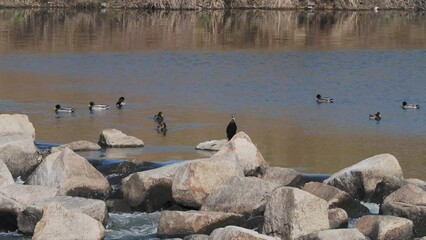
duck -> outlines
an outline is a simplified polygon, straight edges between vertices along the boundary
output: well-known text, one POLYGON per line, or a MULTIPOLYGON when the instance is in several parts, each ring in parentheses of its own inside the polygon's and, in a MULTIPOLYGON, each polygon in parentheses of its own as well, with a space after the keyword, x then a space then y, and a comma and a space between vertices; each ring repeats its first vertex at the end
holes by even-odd
POLYGON ((103 104, 96 104, 92 101, 93 102, 90 102, 89 106, 89 110, 93 111, 94 110, 108 110, 110 108, 109 105, 103 104))
POLYGON ((237 126, 235 120, 235 115, 233 114, 232 113, 231 120, 227 126, 226 131, 228 141, 232 139, 232 137, 236 134, 237 128, 237 126))
POLYGON ((163 123, 164 118, 161 111, 159 112, 154 117, 154 121, 160 124, 162 121, 163 123))
POLYGON ((125 98, 124 97, 120 97, 117 102, 116 105, 117 108, 121 109, 123 105, 124 106, 126 103, 125 102, 125 98))
POLYGON ((165 137, 167 130, 167 126, 165 122, 163 121, 161 121, 157 127, 157 128, 158 133, 162 133, 165 137))
POLYGON ((333 103, 334 101, 334 99, 329 97, 323 97, 319 94, 316 95, 317 100, 316 98, 317 103, 333 103))
POLYGON ((404 109, 418 109, 421 107, 417 104, 409 104, 405 101, 403 101, 401 107, 404 109))
POLYGON ((63 106, 62 108, 60 104, 56 104, 55 107, 55 112, 58 113, 72 113, 76 110, 74 108, 68 107, 64 107, 63 109, 63 106))
POLYGON ((376 112, 378 113, 372 114, 369 115, 369 119, 379 121, 381 120, 381 116, 380 112, 376 112))

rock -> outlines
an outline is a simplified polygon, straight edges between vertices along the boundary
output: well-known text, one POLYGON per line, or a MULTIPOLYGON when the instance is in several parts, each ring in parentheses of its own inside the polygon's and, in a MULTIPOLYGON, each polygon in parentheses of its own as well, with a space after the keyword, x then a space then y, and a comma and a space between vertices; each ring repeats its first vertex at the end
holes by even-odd
POLYGON ((200 143, 194 148, 198 150, 214 151, 218 151, 225 146, 228 142, 228 140, 226 139, 222 139, 220 140, 210 140, 203 142, 200 143))
POLYGON ((23 205, 14 200, 10 198, 8 198, 0 194, 0 220, 1 218, 0 225, 0 230, 11 231, 13 231, 17 229, 17 215, 24 207, 23 205))
POLYGON ((105 177, 92 166, 87 160, 72 151, 66 147, 63 151, 54 153, 46 157, 29 178, 27 182, 34 185, 44 185, 58 188, 60 195, 76 196, 90 198, 105 198, 109 192, 109 184, 105 177))
POLYGON ((338 208, 328 209, 328 215, 330 227, 331 229, 346 228, 348 227, 348 215, 344 209, 338 208))
POLYGON ((396 216, 406 218, 412 221, 414 225, 414 231, 415 237, 426 236, 426 191, 419 187, 411 184, 407 184, 387 197, 384 201, 382 206, 380 210, 382 214, 396 216))
POLYGON ((210 195, 206 198, 201 210, 204 211, 214 211, 238 213, 247 216, 263 215, 267 201, 268 201, 272 192, 277 187, 275 184, 253 177, 231 177, 224 182, 221 186, 212 191, 210 195))
POLYGON ((271 182, 276 184, 280 186, 284 186, 299 187, 302 185, 303 181, 302 175, 293 169, 277 167, 269 167, 264 169, 264 171, 261 177, 263 180, 271 182))
POLYGON ((204 234, 191 234, 193 235, 189 235, 183 238, 183 240, 208 240, 209 238, 209 236, 204 234))
POLYGON ((368 209, 350 196, 345 192, 339 189, 332 186, 329 186, 323 183, 315 182, 309 182, 301 189, 323 199, 327 201, 331 209, 332 208, 341 208, 345 210, 350 217, 356 217, 360 215, 365 213, 369 213, 368 209))
POLYGON ((332 230, 327 230, 321 231, 315 234, 313 234, 313 237, 307 239, 312 240, 368 240, 359 230, 355 229, 334 229, 332 230))
POLYGON ((12 175, 9 170, 5 163, 0 159, 0 187, 12 184, 15 184, 15 182, 12 176, 12 175))
POLYGON ((377 184, 386 176, 392 176, 400 178, 403 178, 402 170, 397 159, 393 156, 389 154, 380 154, 366 159, 350 167, 344 169, 333 175, 323 182, 329 185, 336 187, 346 192, 354 198, 359 200, 368 199, 373 194, 377 184))
POLYGON ((416 179, 403 179, 395 177, 384 177, 382 181, 378 183, 375 189, 375 191, 371 199, 371 201, 375 203, 382 204, 385 198, 400 188, 406 185, 411 183, 412 184, 420 187, 426 190, 426 182, 416 179))
POLYGON ((272 236, 279 237, 282 239, 296 239, 299 237, 330 228, 328 217, 328 203, 324 200, 314 195, 296 188, 288 187, 280 187, 273 192, 271 197, 266 206, 265 215, 265 222, 263 228, 263 233, 272 236))
POLYGON ((77 197, 61 196, 57 196, 39 201, 28 207, 24 210, 19 213, 17 221, 19 231, 32 236, 35 227, 37 223, 42 217, 42 213, 43 207, 51 203, 59 203, 63 207, 69 210, 78 212, 83 213, 106 225, 108 218, 108 214, 105 202, 99 200, 89 199, 77 197))
POLYGON ((363 234, 371 239, 378 240, 397 240, 401 239, 408 240, 413 239, 413 222, 407 219, 391 216, 386 216, 368 215, 364 216, 357 220, 356 224, 356 228, 363 234))
POLYGON ((201 207, 206 197, 215 189, 219 186, 227 179, 234 176, 240 177, 244 177, 244 173, 242 167, 237 163, 234 153, 232 157, 224 158, 221 155, 200 161, 192 161, 185 165, 179 168, 174 177, 172 188, 173 199, 178 203, 183 206, 197 209, 201 207))
POLYGON ((193 234, 210 234, 214 229, 232 224, 240 225, 244 223, 244 216, 239 214, 227 213, 220 212, 198 211, 166 211, 161 212, 157 233, 160 238, 181 238, 193 234))
POLYGON ((74 152, 83 151, 97 151, 101 149, 101 148, 98 144, 87 141, 81 140, 80 141, 76 141, 58 146, 59 147, 52 147, 51 152, 52 153, 53 153, 64 150, 66 148, 68 148, 74 151, 74 152))
POLYGON ((135 137, 131 136, 129 136, 120 131, 116 129, 106 129, 101 132, 99 139, 99 145, 103 146, 112 147, 124 147, 122 148, 131 147, 143 147, 145 143, 141 140, 135 137))
POLYGON ((219 228, 213 231, 209 237, 209 240, 275 240, 277 239, 266 235, 264 235, 260 234, 255 231, 235 226, 228 226, 224 228, 219 228))
POLYGON ((122 180, 122 187, 123 197, 130 206, 136 210, 143 211, 148 213, 160 210, 166 206, 170 205, 175 202, 172 197, 172 185, 174 176, 179 168, 188 162, 183 162, 165 166, 151 170, 135 173, 127 177, 122 180))
POLYGON ((33 240, 54 239, 75 239, 88 240, 103 239, 105 235, 105 229, 101 223, 85 214, 75 211, 69 210, 56 203, 50 203, 43 208, 43 215, 41 220, 37 224, 34 231, 33 240))
POLYGON ((35 136, 35 130, 31 122, 29 122, 27 115, 13 114, 15 115, 4 114, 0 114, 0 158, 6 165, 14 178, 21 176, 25 178, 29 175, 41 160, 38 150, 34 144, 35 136))
POLYGON ((268 167, 268 163, 264 159, 260 152, 259 152, 257 148, 252 142, 250 138, 247 134, 243 132, 239 132, 220 150, 213 156, 219 156, 226 155, 230 153, 236 153, 238 163, 243 167, 246 176, 255 176, 259 174, 263 168, 268 167))

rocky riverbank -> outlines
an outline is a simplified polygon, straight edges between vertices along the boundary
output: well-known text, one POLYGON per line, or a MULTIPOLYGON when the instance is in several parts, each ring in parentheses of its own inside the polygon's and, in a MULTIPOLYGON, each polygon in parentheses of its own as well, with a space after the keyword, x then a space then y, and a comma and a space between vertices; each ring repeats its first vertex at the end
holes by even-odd
MULTIPOLYGON (((361 161, 334 174, 322 182, 305 182, 299 173, 290 169, 269 166, 248 135, 240 131, 210 158, 185 161, 150 170, 135 172, 121 180, 122 189, 113 191, 106 177, 84 158, 74 152, 87 149, 87 142, 81 142, 81 148, 75 143, 57 149, 52 153, 43 154, 34 146, 35 130, 25 115, 10 115, 2 114, 0 118, 0 220, 0 230, 17 230, 36 239, 50 239, 62 236, 72 239, 103 239, 109 221, 107 212, 130 212, 134 211, 151 212, 161 211, 156 235, 161 238, 208 239, 305 239, 412 239, 426 236, 426 182, 418 179, 405 179, 398 160, 390 154, 380 154, 361 161), (377 202, 380 206, 380 214, 371 214, 362 202, 377 202), (354 228, 348 229, 348 217, 357 219, 354 228), (17 176, 25 179, 25 185, 14 183, 17 176)), ((122 147, 124 143, 134 142, 135 138, 120 132, 119 137, 107 140, 122 147)), ((139 143, 128 147, 142 147, 139 143)), ((99 140, 105 140, 106 133, 99 140)))
POLYGON ((358 10, 365 10, 372 9, 377 6, 381 9, 426 10, 426 0, 375 0, 371 1, 355 0, 338 0, 330 1, 308 0, 301 1, 297 0, 258 0, 254 1, 234 0, 210 0, 212 1, 196 0, 181 1, 171 0, 132 0, 128 1, 120 0, 79 0, 75 1, 53 0, 49 1, 43 0, 28 0, 24 1, 10 0, 0 0, 0 7, 16 7, 63 8, 127 8, 144 9, 179 10, 227 9, 303 9, 307 8, 312 9, 358 10))

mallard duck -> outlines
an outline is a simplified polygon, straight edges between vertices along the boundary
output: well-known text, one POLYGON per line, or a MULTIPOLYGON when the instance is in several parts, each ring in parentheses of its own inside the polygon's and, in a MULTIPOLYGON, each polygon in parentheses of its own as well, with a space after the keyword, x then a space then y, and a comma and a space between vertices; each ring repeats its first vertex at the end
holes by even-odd
POLYGON ((236 115, 232 114, 231 120, 228 125, 226 129, 227 137, 228 141, 235 135, 237 130, 237 126, 235 120, 235 116, 236 115))
POLYGON ((334 99, 329 97, 323 97, 319 94, 316 95, 317 100, 316 98, 317 103, 333 103, 334 101, 334 99))
POLYGON ((380 112, 376 112, 378 113, 372 114, 369 115, 369 119, 379 121, 381 120, 381 116, 380 112))
POLYGON ((401 106, 403 109, 418 109, 421 107, 417 104, 409 104, 405 101, 404 101, 401 106))
POLYGON ((157 127, 157 128, 158 133, 162 133, 165 137, 167 130, 167 126, 165 122, 163 121, 161 121, 157 127))
POLYGON ((124 97, 120 97, 117 102, 116 105, 117 108, 122 109, 120 108, 126 104, 125 102, 125 98, 124 97))
POLYGON ((154 116, 154 121, 158 123, 160 123, 164 121, 164 118, 161 111, 159 113, 154 116))
POLYGON ((55 112, 58 113, 72 113, 76 110, 75 109, 70 107, 66 107, 62 108, 60 104, 57 104, 55 107, 55 112))
POLYGON ((90 102, 89 106, 89 110, 93 111, 94 110, 108 110, 110 108, 109 105, 103 104, 96 104, 92 101, 93 102, 90 102))

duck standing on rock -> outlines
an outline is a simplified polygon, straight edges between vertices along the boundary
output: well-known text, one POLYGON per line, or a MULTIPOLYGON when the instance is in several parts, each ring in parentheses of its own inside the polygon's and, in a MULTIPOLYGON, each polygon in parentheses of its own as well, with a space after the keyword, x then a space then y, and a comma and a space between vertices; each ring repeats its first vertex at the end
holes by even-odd
POLYGON ((74 108, 68 107, 64 107, 64 108, 60 106, 62 105, 58 104, 55 107, 55 112, 58 113, 72 113, 76 110, 74 108))
POLYGON ((110 108, 109 105, 103 104, 96 104, 92 101, 93 102, 90 102, 89 106, 89 110, 91 111, 104 110, 108 110, 110 108))
POLYGON ((319 94, 317 94, 316 97, 317 98, 316 101, 318 103, 333 103, 334 101, 334 99, 329 97, 323 97, 319 94))
POLYGON ((418 109, 421 107, 417 104, 409 104, 405 101, 404 100, 401 106, 403 109, 418 109))
POLYGON ((160 123, 164 121, 164 118, 161 111, 159 113, 154 116, 154 121, 160 124, 160 123))
POLYGON ((167 126, 165 122, 163 121, 161 121, 157 127, 157 131, 165 136, 167 131, 167 126))
POLYGON ((226 129, 227 137, 228 141, 235 135, 237 130, 237 126, 235 120, 235 116, 233 113, 232 116, 231 120, 226 129))
POLYGON ((372 114, 369 115, 369 119, 373 120, 380 121, 382 117, 381 116, 380 112, 376 112, 378 113, 372 114))
POLYGON ((116 106, 119 110, 120 109, 126 104, 125 102, 125 98, 124 97, 120 97, 118 100, 117 104, 116 102, 116 106))

